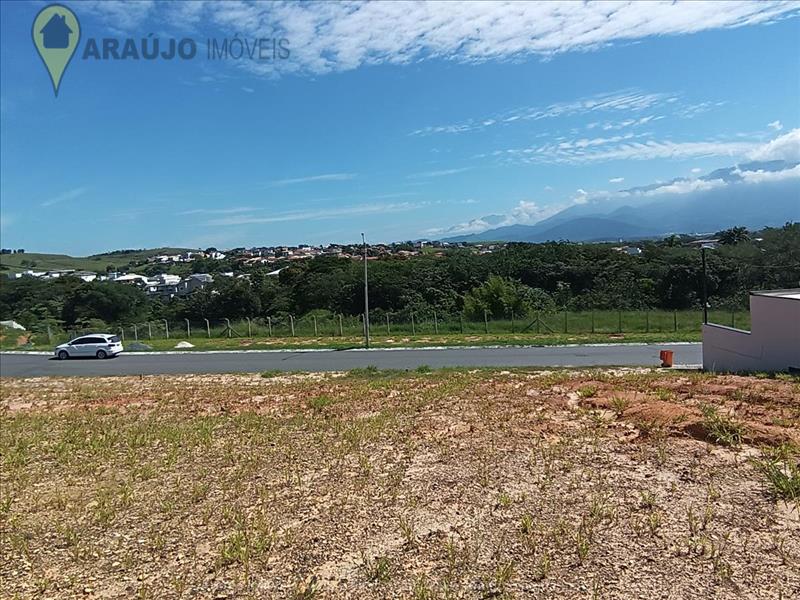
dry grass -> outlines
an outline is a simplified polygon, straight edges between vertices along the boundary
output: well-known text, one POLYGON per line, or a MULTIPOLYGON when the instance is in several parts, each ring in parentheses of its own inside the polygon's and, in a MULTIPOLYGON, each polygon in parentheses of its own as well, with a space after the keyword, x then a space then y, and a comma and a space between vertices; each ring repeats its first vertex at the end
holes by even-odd
POLYGON ((797 472, 800 387, 796 381, 632 371, 607 372, 441 371, 391 375, 365 370, 350 375, 204 376, 84 379, 3 379, 1 408, 0 597, 268 598, 413 598, 590 597, 796 598, 800 589, 800 524, 796 505, 777 489, 797 472))

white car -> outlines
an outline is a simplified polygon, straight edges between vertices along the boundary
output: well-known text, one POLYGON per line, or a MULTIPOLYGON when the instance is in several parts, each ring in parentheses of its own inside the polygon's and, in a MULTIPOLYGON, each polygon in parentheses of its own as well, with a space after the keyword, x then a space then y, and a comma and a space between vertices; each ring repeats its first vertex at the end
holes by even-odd
POLYGON ((55 349, 55 356, 61 360, 78 357, 95 357, 99 359, 103 359, 116 356, 124 350, 119 336, 108 334, 90 334, 73 339, 67 343, 59 345, 55 349))

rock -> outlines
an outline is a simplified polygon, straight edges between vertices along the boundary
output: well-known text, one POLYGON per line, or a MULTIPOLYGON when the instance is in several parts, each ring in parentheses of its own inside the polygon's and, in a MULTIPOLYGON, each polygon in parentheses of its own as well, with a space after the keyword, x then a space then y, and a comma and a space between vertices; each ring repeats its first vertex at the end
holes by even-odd
POLYGON ((192 348, 195 346, 194 345, 186 341, 182 341, 175 345, 176 350, 177 349, 188 348, 192 348))

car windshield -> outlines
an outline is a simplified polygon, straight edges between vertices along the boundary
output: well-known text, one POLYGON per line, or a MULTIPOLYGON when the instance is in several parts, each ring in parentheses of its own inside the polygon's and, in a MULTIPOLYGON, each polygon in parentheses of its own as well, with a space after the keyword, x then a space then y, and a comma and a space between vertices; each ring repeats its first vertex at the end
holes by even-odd
POLYGON ((109 342, 112 343, 116 343, 120 342, 120 337, 118 336, 112 336, 109 338, 109 342))

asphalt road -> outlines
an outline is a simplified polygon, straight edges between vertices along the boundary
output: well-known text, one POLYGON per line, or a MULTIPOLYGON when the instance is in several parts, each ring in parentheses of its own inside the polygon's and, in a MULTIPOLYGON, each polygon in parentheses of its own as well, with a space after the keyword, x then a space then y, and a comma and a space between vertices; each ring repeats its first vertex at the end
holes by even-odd
POLYGON ((701 363, 701 343, 687 344, 665 344, 478 348, 339 350, 310 351, 146 353, 124 353, 113 360, 75 359, 60 361, 41 354, 0 354, 0 376, 19 377, 58 376, 76 376, 256 372, 272 370, 297 371, 341 371, 372 365, 382 369, 412 369, 425 364, 433 368, 456 366, 473 367, 524 367, 655 366, 660 364, 659 351, 663 349, 673 350, 675 364, 696 365, 701 363))

